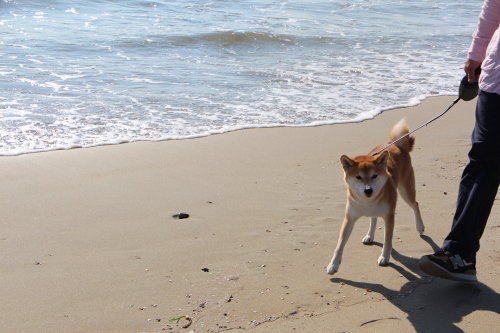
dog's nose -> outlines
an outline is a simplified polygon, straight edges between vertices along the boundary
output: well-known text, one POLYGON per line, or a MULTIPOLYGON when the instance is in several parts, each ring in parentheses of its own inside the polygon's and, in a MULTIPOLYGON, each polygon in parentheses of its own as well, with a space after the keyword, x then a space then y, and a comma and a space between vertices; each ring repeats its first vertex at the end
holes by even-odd
POLYGON ((373 191, 373 189, 367 185, 364 191, 365 195, 370 196, 372 195, 373 191))

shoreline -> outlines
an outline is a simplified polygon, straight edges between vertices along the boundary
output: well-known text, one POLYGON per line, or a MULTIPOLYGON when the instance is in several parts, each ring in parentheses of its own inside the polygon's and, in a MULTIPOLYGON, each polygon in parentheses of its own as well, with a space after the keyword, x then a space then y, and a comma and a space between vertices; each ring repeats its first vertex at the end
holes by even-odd
POLYGON ((345 206, 345 190, 339 156, 365 154, 378 144, 387 142, 390 128, 404 116, 412 130, 442 112, 457 97, 443 96, 426 99, 416 106, 390 110, 362 122, 311 127, 280 127, 241 130, 194 139, 131 143, 0 157, 1 190, 0 235, 3 299, 0 306, 0 324, 6 331, 61 332, 219 332, 231 329, 249 330, 253 332, 362 332, 366 331, 413 332, 495 330, 499 322, 500 306, 500 253, 496 245, 500 235, 500 209, 494 207, 478 253, 478 284, 464 284, 425 276, 418 268, 418 258, 431 252, 441 244, 450 227, 461 173, 466 162, 474 120, 475 102, 460 102, 439 120, 417 131, 415 148, 411 155, 417 181, 417 197, 426 229, 423 238, 413 229, 413 211, 400 199, 397 210, 392 263, 387 267, 379 267, 376 262, 380 252, 381 230, 377 232, 374 246, 362 246, 361 241, 368 227, 367 220, 358 221, 347 246, 339 272, 332 277, 324 271, 335 247, 345 206), (188 219, 173 219, 172 214, 189 213, 188 219))
POLYGON ((450 93, 441 93, 443 94, 431 95, 421 95, 410 98, 406 104, 390 106, 385 108, 377 108, 373 110, 365 112, 357 117, 350 120, 342 121, 343 120, 318 122, 307 124, 287 125, 271 124, 264 126, 253 127, 249 126, 247 127, 243 126, 239 128, 236 127, 231 129, 222 129, 208 133, 180 138, 170 138, 149 140, 137 139, 131 139, 118 142, 112 142, 88 145, 87 146, 75 145, 71 147, 51 148, 20 152, 12 153, 0 153, 0 157, 10 157, 19 156, 27 154, 32 154, 64 150, 93 148, 97 147, 118 145, 130 143, 145 142, 159 142, 184 140, 199 139, 215 135, 219 135, 244 130, 267 129, 282 128, 295 128, 316 127, 355 123, 371 120, 383 113, 393 110, 417 106, 429 98, 455 96, 450 93))

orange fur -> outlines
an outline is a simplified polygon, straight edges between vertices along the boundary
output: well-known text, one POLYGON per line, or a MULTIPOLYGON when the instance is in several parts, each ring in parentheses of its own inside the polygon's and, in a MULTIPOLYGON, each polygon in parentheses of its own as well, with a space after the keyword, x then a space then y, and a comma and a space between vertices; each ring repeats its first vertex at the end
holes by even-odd
MULTIPOLYGON (((390 258, 394 226, 394 218, 398 191, 403 199, 414 211, 416 230, 422 235, 424 228, 416 198, 415 181, 414 173, 409 153, 413 149, 415 137, 408 136, 375 156, 370 155, 384 148, 387 144, 381 145, 373 149, 369 154, 352 158, 342 155, 340 160, 344 169, 344 180, 347 186, 347 202, 345 216, 341 229, 336 250, 327 270, 330 275, 338 271, 345 245, 352 231, 354 224, 360 217, 365 216, 371 217, 370 229, 362 241, 365 245, 373 242, 377 219, 380 216, 385 222, 385 235, 382 253, 378 260, 378 265, 388 265, 390 258)), ((392 128, 390 135, 391 142, 410 132, 406 123, 403 119, 392 128)))

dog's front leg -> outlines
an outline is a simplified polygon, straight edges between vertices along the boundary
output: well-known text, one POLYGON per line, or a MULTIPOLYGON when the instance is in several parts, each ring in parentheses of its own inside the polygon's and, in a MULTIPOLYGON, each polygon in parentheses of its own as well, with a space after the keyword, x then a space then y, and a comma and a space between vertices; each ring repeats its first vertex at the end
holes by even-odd
POLYGON ((355 223, 357 221, 358 217, 355 218, 348 215, 346 215, 341 228, 337 246, 334 252, 333 258, 327 268, 327 274, 333 274, 338 271, 342 258, 343 250, 352 231, 355 223))
POLYGON ((373 243, 374 239, 375 231, 377 223, 377 217, 371 217, 370 226, 367 235, 362 239, 363 244, 368 245, 373 243))
POLYGON ((381 266, 385 266, 389 264, 392 249, 392 245, 394 226, 394 212, 384 217, 385 225, 385 235, 384 242, 381 255, 378 260, 378 264, 381 266))

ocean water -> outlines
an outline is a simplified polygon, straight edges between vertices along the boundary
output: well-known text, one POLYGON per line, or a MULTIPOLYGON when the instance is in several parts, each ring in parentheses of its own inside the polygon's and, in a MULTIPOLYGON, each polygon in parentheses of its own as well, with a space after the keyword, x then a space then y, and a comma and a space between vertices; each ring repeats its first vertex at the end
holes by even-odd
POLYGON ((305 126, 362 121, 392 108, 417 104, 426 97, 437 95, 456 95, 463 65, 483 1, 381 0, 304 0, 298 1, 230 0, 141 1, 137 0, 0 0, 0 155, 17 155, 25 153, 113 144, 142 140, 152 141, 190 138, 254 127, 305 126))

